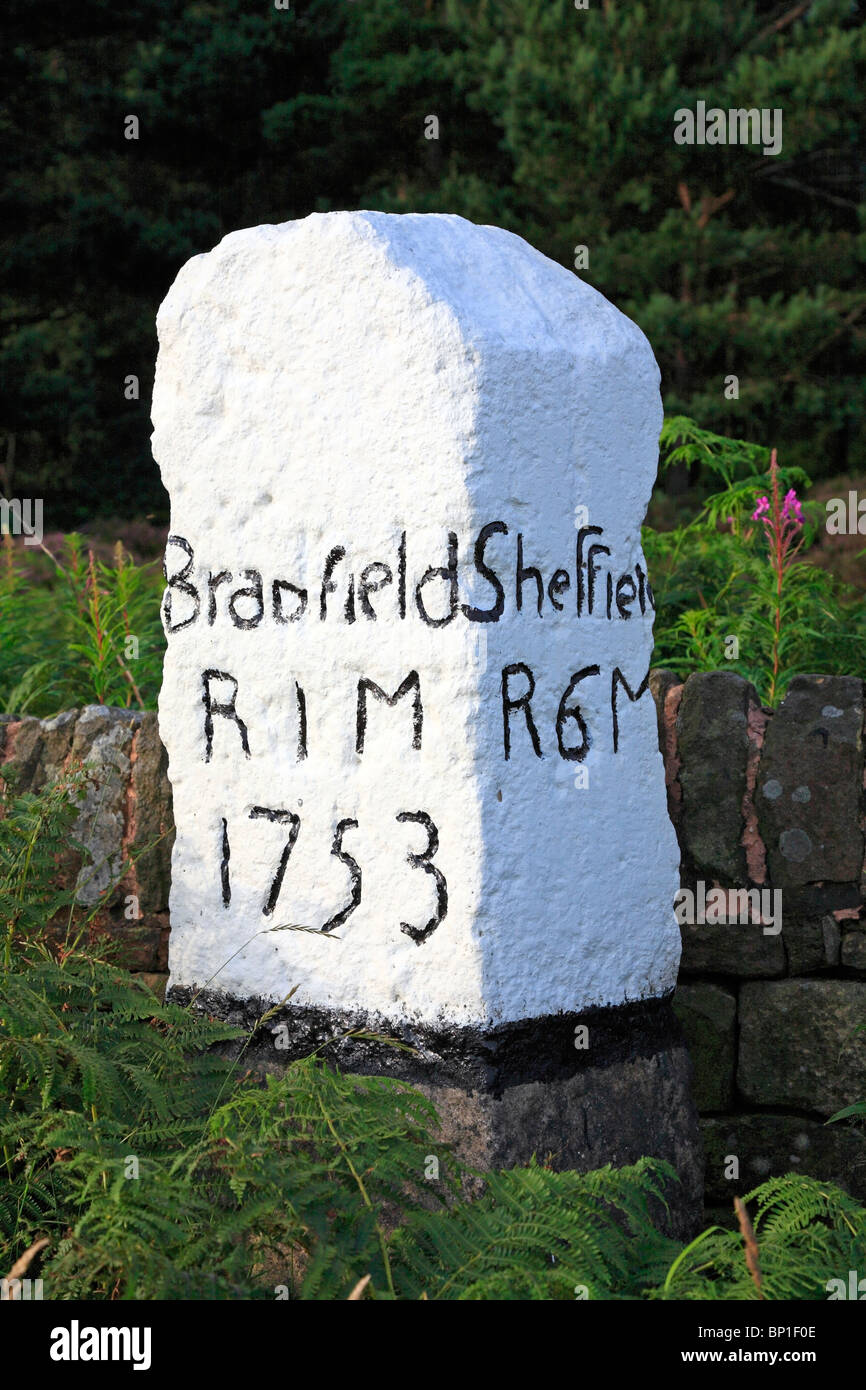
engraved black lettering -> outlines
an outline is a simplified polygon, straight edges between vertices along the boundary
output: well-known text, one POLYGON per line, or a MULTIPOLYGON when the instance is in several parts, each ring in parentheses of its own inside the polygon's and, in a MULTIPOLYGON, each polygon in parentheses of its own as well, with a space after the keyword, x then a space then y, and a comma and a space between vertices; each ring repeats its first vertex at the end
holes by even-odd
POLYGON ((590 535, 602 535, 603 528, 595 525, 579 528, 576 543, 576 610, 578 618, 582 617, 586 588, 584 570, 583 548, 586 537, 590 535))
POLYGON ((231 900, 230 873, 229 869, 230 855, 230 846, 226 819, 224 816, 221 821, 222 828, 220 873, 222 902, 224 907, 229 907, 231 900))
POLYGON ((369 619, 375 621, 377 616, 369 600, 369 594, 378 591, 385 586, 392 583, 393 577, 392 572, 389 566, 380 562, 375 562, 365 567, 361 574, 358 590, 358 598, 362 612, 369 619))
POLYGON ((340 821, 336 827, 331 853, 349 869, 351 893, 349 903, 329 919, 321 929, 322 933, 327 933, 344 924, 360 904, 362 897, 362 876, 360 866, 343 848, 342 842, 345 831, 358 826, 358 820, 348 818, 340 821))
POLYGON ((431 862, 439 847, 438 830, 428 813, 421 811, 416 812, 402 812, 397 815, 398 822, 410 822, 419 824, 426 829, 428 838, 424 850, 419 853, 409 852, 408 861, 412 866, 421 868, 434 879, 436 887, 436 911, 423 927, 416 927, 401 921, 401 931, 408 935, 419 945, 423 943, 441 923, 447 914, 448 906, 448 895, 446 879, 439 868, 431 862))
POLYGON ((300 619, 306 610, 308 601, 308 591, 287 581, 278 579, 272 582, 272 605, 273 617, 278 624, 294 623, 300 619), (287 614, 283 611, 282 600, 282 590, 294 595, 298 601, 296 608, 291 612, 287 614))
POLYGON ((163 610, 166 629, 169 634, 178 631, 194 622, 199 615, 201 599, 198 590, 187 580, 194 562, 194 553, 192 547, 184 537, 177 535, 168 535, 163 563, 163 571, 167 586, 163 599, 163 610), (190 616, 179 622, 172 622, 173 595, 174 591, 181 592, 194 600, 194 609, 190 616), (168 547, 172 545, 176 545, 188 556, 187 561, 177 573, 168 575, 168 547))
POLYGON ((596 554, 610 554, 610 548, 604 545, 599 544, 590 546, 587 555, 587 612, 590 617, 593 612, 595 585, 595 577, 598 571, 594 558, 596 554))
POLYGON ((250 819, 263 818, 273 823, 285 824, 289 826, 289 833, 287 841, 281 853, 277 868, 262 910, 265 916, 272 915, 278 899, 289 860, 300 830, 300 817, 294 812, 278 809, 255 806, 250 811, 250 819))
POLYGON ((584 678, 600 675, 600 668, 597 664, 583 668, 573 674, 559 704, 556 722, 556 731, 559 754, 564 760, 580 762, 585 760, 591 741, 586 724, 578 704, 568 704, 577 686, 584 678), (581 738, 581 742, 572 746, 567 746, 564 739, 565 722, 572 718, 576 722, 581 738))
POLYGON ((649 687, 650 667, 647 672, 636 692, 632 691, 626 679, 619 668, 615 667, 612 674, 611 683, 611 706, 613 737, 613 750, 615 754, 618 750, 619 738, 619 727, 617 705, 617 695, 619 684, 624 688, 630 701, 635 702, 641 698, 649 687))
POLYGON ((394 694, 390 696, 374 682, 362 677, 358 683, 356 726, 356 751, 360 756, 364 750, 367 722, 367 694, 372 694, 376 700, 383 702, 392 709, 410 690, 414 690, 413 707, 413 732, 412 747, 416 750, 421 748, 423 720, 423 709, 421 700, 420 679, 417 671, 411 671, 398 687, 394 694))
POLYGON ((448 532, 447 565, 438 567, 432 566, 427 569, 415 588, 415 600, 418 611, 423 621, 429 626, 436 628, 443 627, 452 621, 457 610, 458 598, 458 538, 456 532, 448 532), (429 616, 422 595, 423 589, 432 579, 441 578, 447 582, 449 596, 448 611, 444 617, 434 619, 429 616))
POLYGON ((538 732, 533 719, 531 708, 531 701, 535 688, 535 678, 529 666, 521 661, 504 667, 502 672, 501 689, 505 759, 510 760, 511 742, 510 718, 513 711, 522 710, 535 754, 539 758, 543 758, 538 732), (516 697, 512 695, 510 686, 511 678, 521 674, 528 680, 528 688, 521 694, 516 697))
POLYGON ((336 591, 337 586, 332 577, 334 568, 345 556, 345 548, 341 546, 334 546, 326 558, 320 594, 320 620, 324 621, 327 615, 327 595, 336 591))
POLYGON ((236 701, 238 690, 238 680, 229 673, 215 669, 209 669, 202 673, 203 692, 202 699, 205 710, 204 726, 205 740, 205 761, 209 762, 212 756, 214 727, 213 720, 214 715, 233 721, 237 725, 245 757, 250 758, 247 726, 236 710, 236 701), (218 680, 231 682, 233 689, 228 702, 214 700, 210 682, 218 680))
POLYGON ((531 577, 534 581, 537 589, 537 611, 539 616, 543 616, 542 610, 544 591, 543 579, 540 570, 533 566, 523 566, 523 535, 518 532, 517 541, 516 599, 516 606, 518 611, 522 611, 523 600, 522 593, 524 582, 531 577))
POLYGON ((562 569, 557 569, 549 581, 547 590, 549 599, 553 607, 558 611, 562 611, 564 607, 563 603, 559 601, 558 595, 565 592, 570 586, 570 577, 567 571, 562 569))
POLYGON ((252 569, 243 570, 244 577, 250 581, 249 585, 234 592, 228 600, 228 609, 231 620, 236 627, 243 630, 248 630, 256 628, 264 616, 264 605, 262 577, 259 571, 252 569), (251 616, 244 617, 238 611, 237 606, 238 600, 252 599, 255 605, 255 610, 251 616))
POLYGON ((628 574, 624 574, 617 580, 616 589, 616 606, 621 618, 628 619, 632 616, 630 605, 634 602, 636 595, 636 587, 634 579, 628 574))
POLYGON ((485 551, 488 540, 495 534, 508 535, 508 527, 503 521, 495 521, 484 526, 479 533, 475 543, 473 559, 475 568, 493 588, 496 595, 494 605, 487 610, 463 604, 461 609, 468 620, 479 622, 497 622, 502 615, 505 604, 505 593, 504 588, 497 574, 485 561, 485 551))
POLYGON ((231 582, 233 577, 230 571, 220 571, 216 574, 209 574, 207 583, 208 593, 208 613, 207 617, 208 625, 214 625, 217 611, 216 590, 220 583, 231 582))
POLYGON ((297 755, 298 762, 307 758, 307 718, 305 692, 299 684, 295 682, 296 699, 298 712, 298 732, 297 755))

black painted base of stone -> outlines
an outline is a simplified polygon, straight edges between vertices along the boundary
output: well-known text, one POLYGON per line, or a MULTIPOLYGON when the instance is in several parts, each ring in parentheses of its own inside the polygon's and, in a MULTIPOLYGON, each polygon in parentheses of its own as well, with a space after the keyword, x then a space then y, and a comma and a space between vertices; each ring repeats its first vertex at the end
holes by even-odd
MULTIPOLYGON (((354 1014, 292 1005, 272 1015, 244 1050, 244 1063, 264 1072, 277 1072, 290 1060, 319 1048, 320 1055, 343 1070, 370 1075, 386 1075, 414 1084, 435 1102, 442 1121, 441 1138, 453 1143, 465 1162, 482 1169, 514 1167, 533 1156, 557 1169, 589 1170, 610 1163, 620 1167, 646 1155, 668 1160, 681 1180, 667 1193, 671 1218, 664 1223, 671 1233, 686 1239, 700 1229, 703 1204, 703 1148, 691 1088, 691 1065, 669 997, 604 1009, 529 1019, 489 1029, 400 1025, 354 1014), (408 1053, 375 1038, 344 1036, 360 1030, 390 1037, 414 1049, 408 1053), (576 1027, 588 1028, 588 1048, 575 1048, 576 1027), (276 1048, 274 1030, 288 1040, 288 1047, 276 1048)), ((215 990, 198 993, 194 1008, 251 1032, 272 1005, 260 999, 238 1000, 215 990)), ((168 998, 181 1005, 189 1004, 195 990, 172 987, 168 998)))

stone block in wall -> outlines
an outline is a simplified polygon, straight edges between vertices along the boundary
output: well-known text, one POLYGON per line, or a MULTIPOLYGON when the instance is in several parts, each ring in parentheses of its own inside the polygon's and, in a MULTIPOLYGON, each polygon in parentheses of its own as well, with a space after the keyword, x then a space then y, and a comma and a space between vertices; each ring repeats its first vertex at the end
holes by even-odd
POLYGON ((782 1114, 753 1114, 705 1117, 700 1122, 706 1157, 706 1199, 708 1203, 732 1202, 734 1195, 742 1196, 769 1177, 797 1172, 838 1184, 859 1198, 866 1198, 866 1142, 845 1126, 828 1126, 818 1121, 782 1114), (735 1171, 730 1158, 738 1159, 738 1176, 726 1178, 725 1173, 735 1171))
POLYGON ((747 982, 741 987, 739 1001, 739 1046, 737 1086, 748 1104, 794 1108, 827 1116, 848 1104, 866 1098, 866 1035, 858 1030, 866 1021, 866 983, 853 980, 792 979, 768 982, 747 982))
POLYGON ((816 883, 859 883, 863 862, 863 835, 858 824, 863 782, 863 681, 855 677, 806 675, 795 677, 767 729, 755 795, 759 825, 767 850, 770 875, 773 885, 784 888, 816 883))
POLYGON ((681 679, 673 672, 666 668, 654 668, 650 671, 649 680, 649 688, 656 706, 657 724, 659 740, 659 749, 664 758, 666 750, 666 728, 664 716, 666 699, 670 691, 682 685, 681 679))
MULTIPOLYGON (((679 825, 682 791, 679 781, 679 759, 676 743, 676 720, 681 696, 684 688, 683 683, 672 671, 664 668, 652 669, 649 676, 649 688, 655 702, 659 748, 664 762, 664 767, 668 814, 676 829, 679 825)), ((679 850, 682 856, 682 844, 679 850)))
POLYGON ((681 1025, 693 1066, 693 1096, 699 1111, 723 1110, 731 1105, 733 1099, 735 1064, 736 999, 732 993, 713 983, 698 983, 691 985, 679 985, 673 998, 673 1006, 681 1025))
POLYGON ((866 974, 866 930, 852 930, 844 932, 841 943, 840 962, 843 967, 848 970, 854 970, 866 974))
POLYGON ((76 892, 78 902, 84 906, 94 906, 102 893, 121 875, 125 857, 124 835, 126 799, 131 770, 130 758, 134 728, 139 720, 136 711, 91 704, 82 710, 76 723, 71 751, 72 761, 81 763, 88 774, 78 798, 79 814, 75 830, 76 837, 85 847, 93 861, 82 865, 76 892))
POLYGON ((4 716, 0 725, 2 771, 20 792, 38 792, 55 779, 68 763, 82 763, 87 773, 87 783, 79 799, 79 814, 72 836, 90 849, 96 867, 81 871, 78 894, 81 904, 91 906, 107 884, 114 880, 130 854, 136 861, 131 890, 137 892, 141 914, 167 912, 173 833, 171 790, 167 774, 167 757, 159 736, 156 714, 117 707, 93 705, 63 713, 50 720, 4 716))
POLYGON ((783 914, 783 930, 781 935, 787 958, 787 973, 796 976, 822 972, 837 967, 840 962, 841 933, 839 925, 832 916, 787 919, 783 914))
MULTIPOLYGON (((166 970, 172 818, 165 752, 160 742, 155 714, 96 705, 62 713, 52 720, 10 716, 0 718, 0 775, 19 792, 39 792, 72 765, 81 764, 87 777, 76 797, 78 815, 58 864, 58 885, 77 888, 78 903, 92 911, 88 930, 93 938, 108 936, 118 945, 113 957, 132 970, 158 972, 166 970), (84 863, 71 842, 85 845, 94 861, 84 863), (119 876, 132 855, 136 861, 121 880, 119 876), (113 889, 102 903, 99 896, 111 885, 113 889)), ((65 914, 47 926, 53 935, 65 933, 65 914)))
POLYGON ((69 755, 79 711, 75 709, 61 713, 49 720, 26 717, 19 719, 13 716, 5 716, 3 724, 3 742, 0 747, 3 757, 3 773, 13 773, 15 790, 19 793, 40 791, 57 776, 69 755))
POLYGON ((116 926, 111 932, 112 945, 110 953, 111 959, 124 969, 133 972, 161 972, 167 970, 167 934, 157 920, 146 922, 124 922, 120 928, 116 926))
MULTIPOLYGON (((0 778, 11 796, 40 793, 60 775, 69 759, 79 711, 74 709, 45 720, 27 716, 4 715, 0 730, 3 739, 0 745, 0 778)), ((72 888, 80 865, 80 857, 70 844, 58 846, 57 883, 58 888, 72 888)), ((73 827, 73 837, 77 839, 77 827, 73 827)))
POLYGON ((160 740, 156 713, 151 712, 142 713, 132 746, 129 827, 129 851, 135 858, 135 876, 140 908, 143 913, 167 911, 171 877, 171 854, 174 837, 171 790, 168 778, 167 754, 160 740))
POLYGON ((680 966, 680 975, 705 974, 728 975, 737 978, 777 978, 786 974, 786 957, 781 935, 765 935, 761 926, 755 923, 718 925, 705 924, 683 925, 681 929, 683 951, 680 966))
POLYGON ((860 885, 856 882, 830 882, 820 881, 796 887, 783 888, 783 913, 786 918, 822 917, 828 914, 855 913, 863 907, 860 885))
POLYGON ((751 747, 748 731, 749 705, 760 705, 753 685, 730 671, 691 674, 685 683, 677 720, 679 779, 682 790, 681 845, 699 874, 727 885, 747 882, 746 856, 741 840, 744 827, 743 802, 747 789, 747 769, 751 747))

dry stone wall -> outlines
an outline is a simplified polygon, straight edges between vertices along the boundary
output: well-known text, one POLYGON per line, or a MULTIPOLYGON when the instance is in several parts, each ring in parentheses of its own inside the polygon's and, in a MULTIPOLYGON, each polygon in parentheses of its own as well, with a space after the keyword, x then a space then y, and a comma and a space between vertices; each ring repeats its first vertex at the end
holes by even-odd
POLYGON ((866 935, 864 843, 864 684, 859 678, 807 675, 795 678, 777 711, 764 710, 752 685, 730 671, 696 674, 683 683, 669 671, 656 670, 650 679, 658 711, 660 745, 665 761, 669 812, 681 849, 680 916, 706 919, 681 921, 683 948, 675 1004, 691 1053, 706 1156, 707 1203, 723 1203, 774 1172, 803 1171, 866 1193, 866 1150, 844 1127, 826 1125, 827 1117, 866 1093, 866 1005, 866 935), (751 893, 760 921, 741 920, 744 892, 751 893))
POLYGON ((169 922, 168 906, 173 838, 172 803, 165 750, 160 740, 156 714, 94 705, 64 712, 51 720, 0 716, 0 773, 19 791, 40 791, 64 771, 80 765, 86 776, 77 801, 78 813, 71 838, 90 852, 83 856, 71 845, 57 846, 63 881, 77 883, 77 897, 84 908, 91 910, 108 887, 114 886, 91 918, 91 934, 111 937, 119 964, 146 976, 157 990, 164 991, 167 978, 169 922))

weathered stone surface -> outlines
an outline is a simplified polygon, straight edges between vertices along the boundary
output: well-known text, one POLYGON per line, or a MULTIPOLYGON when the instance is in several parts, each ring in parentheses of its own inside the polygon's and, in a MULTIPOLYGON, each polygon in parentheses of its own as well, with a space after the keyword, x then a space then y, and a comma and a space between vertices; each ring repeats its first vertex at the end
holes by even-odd
POLYGON ((145 913, 166 911, 168 907, 171 869, 171 853, 174 837, 167 755, 159 737, 157 716, 152 712, 142 714, 140 724, 135 734, 131 754, 130 823, 127 828, 128 852, 135 857, 135 879, 141 912, 145 913))
POLYGON ((111 958, 124 968, 135 973, 161 973, 167 971, 167 948, 168 942, 167 921, 155 913, 148 918, 137 921, 111 922, 108 927, 111 938, 111 958))
POLYGON ((80 710, 74 709, 59 714, 52 719, 42 720, 42 748, 40 760, 39 780, 33 789, 38 791, 43 786, 54 781, 64 768, 70 755, 80 710))
POLYGON ((734 1090, 736 1013, 736 998, 731 992, 710 982, 691 985, 680 984, 674 996, 674 1010, 681 1024, 694 1070, 693 1095, 699 1112, 725 1109, 732 1103, 734 1090))
MULTIPOLYGON (((685 1047, 595 1070, 591 1069, 555 1081, 535 1081, 507 1088, 501 1095, 472 1096, 485 1120, 487 1168, 509 1167, 527 1162, 531 1152, 548 1159, 554 1168, 588 1171, 610 1163, 617 1167, 636 1162, 643 1154, 668 1160, 677 1172, 681 1185, 668 1190, 672 1218, 667 1229, 684 1240, 699 1230, 703 1191, 703 1178, 700 1145, 694 1134, 695 1113, 689 1097, 690 1063, 685 1047)), ((437 1101, 435 1086, 430 1095, 437 1101)))
POLYGON ((681 926, 683 950, 680 971, 681 975, 704 974, 716 974, 742 978, 769 978, 780 977, 786 973, 785 949, 783 944, 784 930, 778 935, 764 934, 761 926, 754 923, 718 925, 702 924, 681 926))
POLYGON ((863 861, 863 837, 858 820, 863 781, 863 681, 852 676, 796 676, 767 730, 756 792, 756 804, 761 832, 767 847, 770 875, 774 885, 786 888, 824 881, 859 882, 863 861))
MULTIPOLYGON (((279 1073, 290 1059, 315 1049, 347 1071, 396 1077, 416 1085, 434 1101, 442 1120, 442 1139, 455 1143, 462 1160, 483 1170, 524 1164, 532 1155, 558 1169, 589 1170, 605 1164, 625 1165, 645 1154, 668 1159, 681 1180, 668 1191, 671 1213, 667 1228, 683 1239, 699 1230, 702 1209, 703 1155, 691 1086, 692 1065, 668 1000, 656 1000, 610 1009, 524 1020, 488 1029, 400 1025, 387 1031, 413 1049, 410 1053, 368 1038, 380 1025, 368 1016, 290 1006, 278 1012, 243 1045, 244 1064, 259 1071, 279 1073)), ((222 1018, 249 1033, 266 1008, 263 999, 235 1000, 208 989, 199 995, 192 1008, 222 1018)), ((172 986, 168 997, 181 1004, 190 1004, 192 990, 172 986)), ((239 1053, 239 1044, 226 1048, 230 1055, 239 1053)))
POLYGON ((839 964, 841 932, 838 925, 832 917, 826 915, 820 918, 784 918, 782 937, 786 953, 788 974, 797 976, 821 972, 835 967, 839 964))
POLYGON ((80 762, 88 775, 77 801, 79 813, 73 833, 93 859, 84 864, 79 875, 76 891, 77 901, 85 906, 93 906, 107 887, 120 877, 124 863, 125 808, 133 734, 138 719, 133 711, 98 705, 84 707, 76 723, 71 751, 72 762, 80 762))
MULTIPOLYGON (((114 888, 89 924, 94 937, 108 936, 122 944, 125 963, 141 970, 158 970, 166 965, 168 883, 170 864, 171 795, 167 778, 165 753, 159 740, 155 714, 98 705, 64 712, 51 720, 3 718, 4 741, 0 773, 20 791, 39 792, 67 771, 83 767, 86 781, 76 797, 79 812, 58 863, 58 886, 75 887, 79 904, 92 909, 109 884, 114 888), (151 843, 165 830, 170 831, 161 844, 138 860, 142 875, 118 879, 130 853, 151 843), (73 844, 84 844, 94 860, 84 862, 73 844), (138 913, 132 900, 130 893, 138 899, 138 913)), ((65 918, 51 925, 52 934, 65 930, 65 918)))
POLYGON ((861 972, 866 972, 866 932, 861 931, 849 931, 844 933, 841 944, 840 962, 843 967, 861 972))
POLYGON ((840 964, 841 944, 841 930, 839 924, 832 915, 827 915, 822 918, 821 925, 824 949, 825 963, 828 968, 834 968, 840 964))
POLYGON ((866 984, 859 981, 794 979, 774 982, 748 982, 741 987, 739 999, 740 1032, 737 1083, 747 1102, 760 1105, 786 1106, 827 1115, 866 1096, 866 1048, 860 1028, 866 1021, 866 984))
POLYGON ((0 755, 2 755, 5 749, 6 737, 6 726, 15 721, 15 716, 11 714, 0 714, 0 755))
POLYGON ((784 917, 789 918, 821 917, 839 912, 855 911, 862 906, 861 887, 855 882, 842 883, 821 881, 815 884, 808 884, 798 887, 788 887, 784 889, 784 917))
POLYGON ((668 814, 676 829, 679 825, 682 796, 682 791, 679 781, 679 759, 676 737, 676 724, 679 705, 684 687, 679 678, 671 671, 661 668, 650 672, 650 689, 656 705, 659 746, 663 760, 668 814))
POLYGON ((2 758, 2 772, 7 780, 13 783, 17 792, 38 792, 57 777, 68 759, 78 710, 69 710, 48 721, 26 716, 18 720, 13 716, 4 717, 0 747, 2 758))
POLYGON ((760 763, 767 726, 772 717, 772 712, 760 706, 754 699, 750 698, 748 706, 746 731, 750 746, 746 770, 746 791, 743 803, 744 828, 741 840, 745 854, 748 878, 754 885, 768 885, 766 849, 760 834, 755 803, 755 796, 760 763))
POLYGON ((700 1123, 706 1154, 706 1198, 708 1202, 731 1202, 735 1195, 742 1195, 768 1178, 792 1172, 802 1172, 819 1179, 834 1182, 861 1199, 866 1197, 866 1142, 841 1125, 828 1126, 816 1121, 791 1115, 766 1114, 762 1115, 736 1115, 702 1118, 700 1123), (729 1161, 731 1156, 739 1158, 739 1177, 725 1178, 725 1171, 734 1171, 729 1161))
POLYGON ((6 735, 4 747, 4 773, 11 774, 12 785, 18 793, 34 790, 39 778, 39 763, 43 746, 43 735, 42 720, 26 717, 19 720, 10 721, 6 726, 6 735))
POLYGON ((295 984, 299 1003, 370 1010, 392 1020, 481 1025, 662 995, 674 987, 680 942, 672 912, 679 854, 668 818, 648 672, 653 633, 639 529, 655 475, 661 410, 657 368, 644 335, 591 288, 508 232, 451 217, 361 213, 334 213, 235 233, 183 268, 160 311, 153 447, 173 503, 166 616, 168 647, 160 706, 178 829, 172 862, 172 980, 200 985, 225 961, 219 982, 228 992, 280 998, 295 984), (399 705, 388 707, 364 682, 390 698, 410 678, 399 705), (274 934, 266 929, 286 923, 312 930, 274 934))
POLYGON ((681 679, 673 672, 666 668, 653 668, 650 673, 649 686, 656 708, 659 749, 664 758, 666 750, 666 728, 664 716, 666 698, 670 691, 682 685, 681 679))
POLYGON ((746 855, 740 842, 744 827, 743 801, 747 788, 747 768, 750 751, 748 720, 750 703, 759 704, 753 685, 732 672, 695 673, 686 680, 677 721, 678 748, 680 760, 679 779, 683 796, 680 836, 685 850, 699 875, 718 879, 724 886, 747 882, 746 855))

